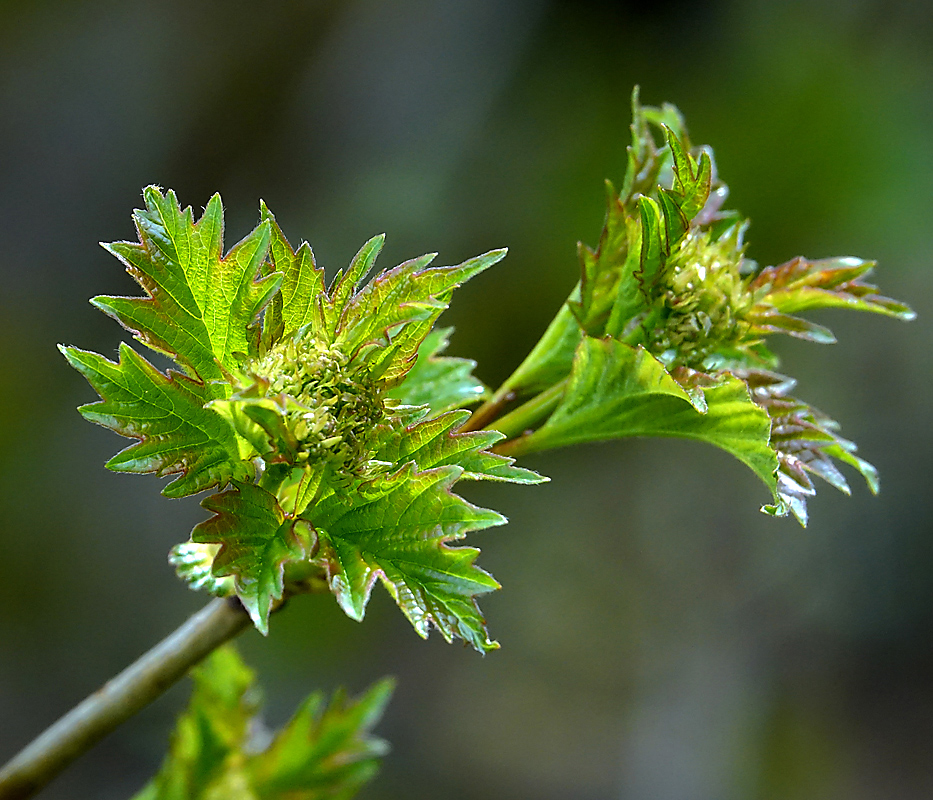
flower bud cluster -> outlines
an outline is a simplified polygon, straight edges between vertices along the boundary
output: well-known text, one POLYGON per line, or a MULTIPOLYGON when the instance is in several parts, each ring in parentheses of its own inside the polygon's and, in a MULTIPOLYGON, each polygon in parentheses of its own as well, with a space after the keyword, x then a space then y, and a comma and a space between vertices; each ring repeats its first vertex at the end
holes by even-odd
POLYGON ((278 397, 285 424, 295 444, 294 463, 298 466, 317 461, 327 461, 337 473, 349 476, 359 472, 369 459, 371 435, 375 427, 385 416, 384 406, 374 383, 368 379, 367 369, 352 366, 345 353, 306 335, 282 341, 250 366, 249 370, 265 397, 278 397))
POLYGON ((648 348, 671 366, 685 366, 696 369, 702 368, 704 360, 716 350, 739 343, 747 334, 750 325, 743 320, 755 301, 742 275, 743 253, 737 236, 725 236, 715 241, 708 231, 693 230, 687 233, 678 244, 668 262, 663 285, 658 289, 663 310, 658 326, 650 332, 648 348))

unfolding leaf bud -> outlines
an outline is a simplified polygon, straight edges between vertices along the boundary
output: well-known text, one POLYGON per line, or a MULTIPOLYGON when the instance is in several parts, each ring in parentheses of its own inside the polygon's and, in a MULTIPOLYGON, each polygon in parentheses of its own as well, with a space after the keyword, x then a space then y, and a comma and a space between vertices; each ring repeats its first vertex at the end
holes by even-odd
MULTIPOLYGON (((317 461, 327 461, 336 474, 349 478, 360 475, 371 455, 370 440, 374 427, 385 418, 384 406, 375 382, 370 380, 366 368, 351 366, 349 357, 341 351, 306 334, 300 334, 276 345, 260 358, 247 365, 246 372, 254 382, 244 387, 234 399, 260 396, 274 401, 274 409, 290 436, 284 437, 290 444, 288 453, 275 451, 264 455, 267 461, 284 460, 301 465, 317 461)), ((267 429, 271 441, 276 441, 275 432, 267 429)), ((267 427, 254 416, 254 420, 262 427, 267 427)))
POLYGON ((717 350, 738 343, 747 333, 750 325, 743 319, 754 303, 754 296, 748 291, 743 274, 743 250, 739 231, 716 239, 706 230, 690 230, 680 241, 671 254, 658 293, 661 310, 655 327, 649 334, 648 348, 669 365, 701 368, 705 358, 717 350))
POLYGON ((212 568, 214 558, 220 548, 220 544, 199 544, 190 541, 175 545, 171 550, 168 559, 180 578, 188 583, 193 590, 203 590, 219 597, 227 596, 234 593, 234 579, 230 577, 220 577, 213 575, 212 568))

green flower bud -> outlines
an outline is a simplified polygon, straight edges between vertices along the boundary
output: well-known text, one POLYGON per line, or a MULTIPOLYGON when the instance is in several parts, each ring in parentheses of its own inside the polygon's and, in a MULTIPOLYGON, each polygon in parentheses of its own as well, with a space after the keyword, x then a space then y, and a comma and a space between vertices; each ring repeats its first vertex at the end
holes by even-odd
MULTIPOLYGON (((372 453, 371 440, 374 429, 387 415, 375 381, 369 380, 368 369, 351 365, 349 357, 339 350, 306 334, 299 334, 273 347, 264 355, 246 366, 245 373, 251 381, 246 383, 232 401, 251 402, 245 398, 264 398, 271 401, 288 434, 277 439, 288 443, 288 452, 281 452, 281 447, 263 455, 267 462, 283 461, 299 465, 322 461, 327 462, 337 476, 349 480, 361 476, 372 453)), ((276 441, 275 431, 267 430, 271 441, 276 441)), ((257 425, 267 427, 254 416, 257 425)))
POLYGON ((716 240, 709 231, 694 229, 685 235, 670 254, 663 280, 655 292, 661 312, 655 317, 657 324, 649 333, 647 348, 669 365, 699 368, 707 356, 721 348, 736 344, 748 334, 749 324, 743 320, 755 301, 743 274, 746 263, 740 230, 736 229, 716 240))

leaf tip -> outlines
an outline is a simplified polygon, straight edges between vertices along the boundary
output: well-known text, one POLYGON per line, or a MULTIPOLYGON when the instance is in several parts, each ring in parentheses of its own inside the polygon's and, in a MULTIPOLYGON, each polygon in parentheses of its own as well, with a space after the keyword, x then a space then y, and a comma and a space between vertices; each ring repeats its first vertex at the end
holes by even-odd
POLYGON ((508 247, 502 247, 487 252, 484 256, 489 257, 490 265, 494 264, 506 257, 508 253, 508 247))
POLYGON ((789 498, 781 497, 773 504, 768 504, 761 506, 760 511, 772 517, 785 517, 792 513, 795 518, 803 528, 807 528, 808 516, 805 502, 788 502, 789 498))
POLYGON ((268 637, 269 631, 269 612, 268 603, 263 610, 256 598, 246 597, 239 591, 236 592, 241 604, 248 614, 256 630, 264 637, 268 637))
POLYGON ((836 344, 838 340, 833 332, 829 329, 822 326, 814 325, 811 331, 812 341, 819 344, 836 344))
POLYGON ((88 301, 90 305, 108 315, 113 317, 112 307, 109 302, 111 298, 105 295, 100 295, 90 298, 88 301))
MULTIPOLYGON (((149 184, 143 188, 142 195, 145 200, 153 199, 157 198, 162 200, 163 194, 163 188, 157 184, 149 184)), ((173 194, 170 189, 169 194, 173 194)))

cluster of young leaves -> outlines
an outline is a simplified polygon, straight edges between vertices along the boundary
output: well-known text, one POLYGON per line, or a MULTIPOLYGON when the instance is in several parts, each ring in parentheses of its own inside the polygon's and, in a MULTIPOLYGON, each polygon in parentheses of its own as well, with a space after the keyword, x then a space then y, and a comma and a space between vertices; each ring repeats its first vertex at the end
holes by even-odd
POLYGON ((456 287, 504 257, 500 249, 451 267, 432 267, 433 254, 411 259, 365 283, 385 238, 372 238, 328 287, 307 243, 294 250, 264 204, 258 228, 223 256, 223 208, 215 194, 199 221, 169 193, 150 186, 144 193, 146 208, 133 214, 140 240, 106 245, 147 293, 144 298, 96 297, 92 302, 131 331, 137 340, 172 359, 180 370, 162 373, 124 343, 118 362, 72 347, 61 348, 69 362, 85 376, 102 399, 79 409, 86 418, 138 441, 107 462, 110 469, 177 476, 162 492, 176 498, 216 488, 201 504, 215 515, 195 528, 189 541, 175 548, 170 558, 190 585, 221 595, 235 592, 261 632, 267 633, 269 614, 286 592, 329 587, 348 616, 362 620, 373 584, 379 578, 422 637, 434 625, 448 641, 459 636, 483 652, 492 648, 475 596, 499 588, 493 578, 474 565, 477 549, 448 546, 469 532, 506 522, 500 514, 471 505, 450 490, 459 479, 536 483, 543 479, 489 449, 504 437, 496 432, 458 432, 469 413, 455 410, 481 399, 486 389, 471 376, 472 362, 441 356, 450 331, 430 331, 456 287))
POLYGON ((305 699, 289 722, 275 734, 267 730, 258 715, 258 695, 253 673, 242 661, 231 644, 214 651, 203 664, 192 671, 194 687, 187 710, 178 719, 167 756, 157 776, 132 800, 349 800, 377 773, 380 759, 389 750, 386 742, 370 734, 380 719, 394 689, 390 678, 376 683, 361 697, 352 701, 339 689, 328 703, 319 691, 305 699))
POLYGON ((838 435, 838 424, 802 401, 786 396, 794 381, 774 372, 779 360, 765 345, 766 337, 779 333, 823 344, 836 341, 829 329, 796 315, 815 308, 839 307, 878 313, 905 320, 915 316, 907 306, 878 294, 876 287, 863 281, 875 264, 855 258, 793 259, 783 265, 761 269, 745 255, 744 237, 748 224, 737 212, 722 210, 729 191, 719 178, 710 147, 692 147, 679 111, 669 104, 657 109, 639 105, 637 89, 633 96, 632 144, 628 149, 628 170, 620 192, 607 182, 607 213, 597 248, 579 246, 581 281, 531 354, 490 402, 532 395, 532 400, 499 420, 497 427, 516 438, 499 449, 515 455, 580 442, 638 435, 677 436, 702 440, 725 449, 751 468, 773 493, 773 503, 762 509, 776 515, 791 513, 805 526, 807 518, 806 499, 816 493, 809 474, 817 475, 845 493, 850 489, 832 459, 854 466, 876 492, 877 478, 873 467, 854 455, 855 445, 838 435))

